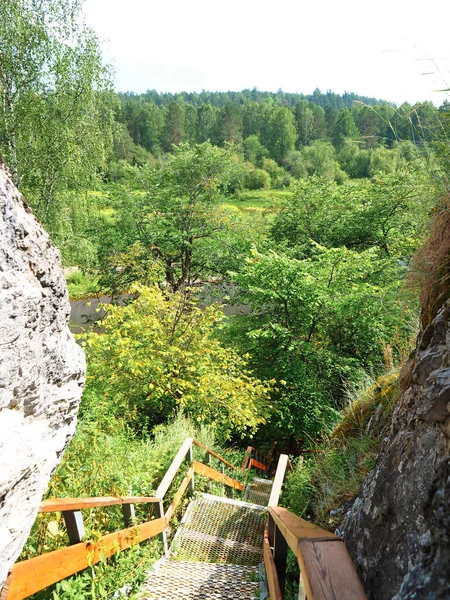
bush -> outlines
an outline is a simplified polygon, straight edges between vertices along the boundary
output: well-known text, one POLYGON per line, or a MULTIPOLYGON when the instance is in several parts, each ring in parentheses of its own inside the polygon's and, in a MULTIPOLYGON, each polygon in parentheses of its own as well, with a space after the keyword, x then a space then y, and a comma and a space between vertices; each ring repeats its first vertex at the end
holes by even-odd
POLYGON ((246 172, 244 183, 245 188, 252 190, 261 189, 270 187, 271 179, 269 173, 262 169, 253 169, 246 172))

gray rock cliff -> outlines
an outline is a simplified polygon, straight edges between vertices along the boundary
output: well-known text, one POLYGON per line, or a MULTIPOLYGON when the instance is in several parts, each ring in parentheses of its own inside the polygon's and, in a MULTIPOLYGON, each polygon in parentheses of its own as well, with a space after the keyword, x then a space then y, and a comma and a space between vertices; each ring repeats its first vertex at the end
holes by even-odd
POLYGON ((425 600, 450 599, 450 464, 449 460, 450 440, 450 307, 447 301, 437 312, 436 316, 418 337, 416 350, 402 371, 402 394, 393 415, 390 431, 383 444, 376 466, 365 482, 351 510, 342 524, 346 544, 364 582, 369 598, 379 600, 391 599, 400 600, 425 600))
POLYGON ((51 474, 74 433, 78 408, 85 376, 85 364, 83 352, 76 344, 68 328, 69 305, 59 252, 32 213, 27 203, 12 183, 8 171, 0 156, 0 589, 3 584, 10 568, 20 553, 29 533, 51 474))

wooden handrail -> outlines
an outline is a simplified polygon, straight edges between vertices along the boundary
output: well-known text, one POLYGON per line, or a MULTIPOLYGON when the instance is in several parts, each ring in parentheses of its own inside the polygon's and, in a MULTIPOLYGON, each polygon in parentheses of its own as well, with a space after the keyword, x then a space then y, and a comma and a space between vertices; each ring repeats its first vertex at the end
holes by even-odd
POLYGON ((181 446, 156 491, 155 497, 141 496, 115 497, 55 498, 44 500, 39 509, 40 513, 60 512, 64 515, 71 546, 16 563, 13 567, 10 575, 1 592, 0 600, 21 600, 65 578, 98 562, 104 556, 108 557, 141 541, 160 534, 166 550, 165 529, 188 487, 194 485, 194 473, 200 474, 235 489, 242 491, 245 487, 242 483, 200 462, 193 460, 192 445, 200 447, 223 464, 235 470, 240 470, 200 442, 192 438, 187 438, 181 446), (84 541, 84 525, 80 510, 121 504, 126 528, 120 531, 103 536, 98 542, 84 541), (164 513, 163 500, 172 483, 177 472, 187 457, 191 464, 185 477, 166 512, 164 513), (129 527, 134 521, 134 506, 138 503, 154 503, 157 519, 142 524, 129 527))
POLYGON ((103 506, 101 507, 116 505, 143 503, 154 503, 159 502, 159 498, 140 496, 134 497, 97 497, 75 498, 53 498, 42 501, 38 512, 42 513, 55 512, 59 512, 75 510, 79 510, 103 506))
POLYGON ((189 469, 187 474, 176 493, 172 502, 167 510, 165 514, 166 523, 168 524, 181 500, 181 499, 187 488, 194 475, 194 466, 191 466, 189 469))
POLYGON ((278 464, 273 483, 269 500, 268 506, 277 506, 278 504, 282 486, 284 480, 286 469, 289 463, 289 459, 288 455, 281 454, 279 458, 278 464))
MULTIPOLYGON (((277 553, 281 553, 284 557, 285 564, 286 547, 284 543, 289 546, 297 558, 306 594, 308 600, 366 600, 366 596, 354 566, 341 538, 301 518, 282 507, 269 506, 268 540, 269 546, 273 548, 273 563, 265 557, 266 569, 270 571, 270 577, 275 577, 274 570, 274 564, 278 575, 284 578, 284 567, 277 564, 277 553)), ((285 583, 279 580, 278 585, 282 591, 285 583)), ((277 596, 271 596, 271 600, 275 600, 277 596)))
POLYGON ((197 461, 193 461, 194 471, 199 474, 203 475, 211 479, 219 482, 230 487, 241 491, 244 490, 245 485, 238 481, 224 474, 219 472, 204 464, 197 461))
POLYGON ((188 454, 192 452, 193 438, 186 438, 182 445, 178 451, 169 468, 166 472, 160 484, 157 489, 155 494, 158 498, 163 499, 169 488, 178 470, 188 454))
POLYGON ((193 438, 193 444, 201 448, 211 455, 212 456, 221 462, 234 470, 240 470, 236 466, 229 462, 214 451, 210 449, 197 440, 193 438))
POLYGON ((165 518, 160 518, 140 525, 103 536, 99 542, 83 542, 30 559, 15 564, 10 575, 3 588, 0 598, 2 600, 22 600, 35 593, 98 562, 104 557, 108 557, 119 551, 130 547, 163 531, 166 525, 165 518))

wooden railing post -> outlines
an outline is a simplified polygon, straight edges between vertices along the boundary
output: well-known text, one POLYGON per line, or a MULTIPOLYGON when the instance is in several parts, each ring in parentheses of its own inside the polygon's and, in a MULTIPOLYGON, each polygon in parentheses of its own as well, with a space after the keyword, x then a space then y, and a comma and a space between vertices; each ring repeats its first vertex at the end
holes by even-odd
MULTIPOLYGON (((188 452, 186 456, 186 462, 187 460, 189 466, 191 466, 193 462, 193 452, 192 439, 190 444, 188 452)), ((195 488, 195 479, 194 475, 193 475, 189 483, 189 496, 193 496, 195 488)))
POLYGON ((125 527, 128 528, 132 526, 134 524, 135 520, 135 513, 134 504, 122 504, 122 512, 124 520, 125 527))
POLYGON ((76 544, 80 542, 85 535, 85 529, 81 512, 80 510, 73 510, 69 511, 64 511, 63 516, 66 526, 69 539, 71 544, 76 544))
MULTIPOLYGON (((205 454, 204 460, 206 465, 209 466, 211 466, 211 454, 207 451, 205 454)), ((210 479, 208 482, 208 488, 210 492, 212 487, 212 482, 210 479)))
MULTIPOLYGON (((164 529, 159 535, 159 537, 163 545, 163 550, 165 555, 167 556, 168 554, 168 549, 166 529, 164 529)), ((164 509, 162 500, 159 500, 159 502, 155 504, 155 513, 158 518, 165 517, 164 509)))
POLYGON ((284 596, 286 573, 287 550, 288 548, 287 543, 284 537, 276 525, 275 526, 275 537, 273 551, 273 555, 276 569, 278 576, 279 583, 282 596, 284 596))

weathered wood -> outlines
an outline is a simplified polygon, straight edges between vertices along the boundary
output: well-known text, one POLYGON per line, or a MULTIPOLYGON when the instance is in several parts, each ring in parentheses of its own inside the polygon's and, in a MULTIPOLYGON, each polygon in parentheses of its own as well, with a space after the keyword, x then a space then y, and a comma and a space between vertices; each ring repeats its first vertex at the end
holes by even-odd
POLYGON ((251 456, 253 448, 250 446, 248 446, 246 451, 242 465, 241 470, 244 471, 248 468, 249 463, 251 459, 251 456))
POLYGON ((260 462, 255 459, 252 458, 250 461, 250 467, 248 468, 254 467, 260 470, 266 471, 268 470, 267 466, 260 462))
POLYGON ((277 506, 278 504, 285 475, 287 465, 289 459, 287 455, 281 453, 278 463, 276 472, 273 483, 269 500, 268 506, 277 506))
POLYGON ((268 587, 270 596, 270 600, 282 600, 283 597, 281 591, 276 570, 275 564, 268 537, 266 528, 264 536, 263 548, 264 552, 264 561, 268 587))
MULTIPOLYGON (((204 464, 208 465, 206 466, 211 466, 212 458, 212 457, 209 451, 208 450, 205 454, 204 460, 204 464)), ((212 482, 210 479, 208 482, 208 490, 211 491, 212 487, 212 482)), ((224 466, 222 463, 222 473, 223 471, 224 466)))
POLYGON ((71 544, 76 544, 80 542, 84 538, 85 534, 85 529, 81 511, 78 510, 74 511, 66 511, 62 512, 65 523, 69 539, 71 544))
POLYGON ((210 449, 206 446, 201 443, 197 440, 193 439, 193 444, 203 449, 209 453, 212 456, 229 467, 234 470, 240 470, 236 466, 229 462, 214 451, 210 449))
POLYGON ((285 587, 286 571, 287 551, 288 549, 287 542, 280 531, 276 526, 275 531, 275 537, 273 551, 273 556, 278 577, 279 585, 282 595, 284 596, 285 587))
POLYGON ((42 501, 39 510, 40 513, 53 512, 60 512, 72 510, 79 510, 97 507, 116 505, 131 503, 150 503, 157 502, 160 500, 154 497, 138 496, 136 497, 97 497, 75 498, 62 498, 50 499, 42 501))
POLYGON ((184 461, 186 456, 189 452, 192 446, 193 438, 186 438, 176 455, 156 491, 156 497, 163 499, 169 488, 177 472, 184 461))
POLYGON ((122 512, 124 520, 125 527, 127 528, 131 527, 134 523, 135 519, 135 513, 134 504, 123 504, 122 507, 122 512))
POLYGON ((219 472, 204 464, 194 460, 193 464, 195 473, 203 475, 211 479, 219 482, 231 488, 241 490, 241 492, 244 488, 244 485, 237 481, 231 478, 226 475, 219 472))
POLYGON ((343 542, 340 538, 332 533, 325 530, 301 518, 282 507, 277 507, 269 506, 269 513, 288 544, 296 556, 298 556, 298 544, 301 540, 310 539, 325 541, 330 541, 343 542))
MULTIPOLYGON (((189 497, 193 497, 195 489, 195 479, 193 471, 191 476, 188 482, 189 488, 189 497)), ((193 452, 192 443, 191 445, 186 456, 186 460, 188 463, 189 467, 190 467, 193 461, 193 452)))
POLYGON ((100 561, 102 555, 108 557, 119 551, 130 547, 163 531, 165 527, 165 519, 162 518, 106 535, 98 543, 84 542, 58 550, 21 562, 16 563, 13 567, 12 572, 2 591, 1 600, 21 600, 59 581, 100 561))
MULTIPOLYGON (((158 518, 164 518, 165 523, 167 527, 167 522, 165 517, 163 501, 161 499, 155 506, 155 513, 158 518)), ((167 556, 168 554, 168 544, 167 540, 166 527, 160 532, 159 537, 162 543, 163 547, 164 555, 167 556)))
POLYGON ((175 510, 179 504, 183 495, 185 492, 190 482, 194 475, 194 468, 192 465, 189 469, 187 474, 176 493, 172 502, 167 510, 165 514, 166 522, 168 524, 172 517, 175 510))
POLYGON ((304 540, 299 543, 298 561, 301 571, 308 600, 365 600, 366 596, 354 566, 343 542, 310 540, 304 540))

